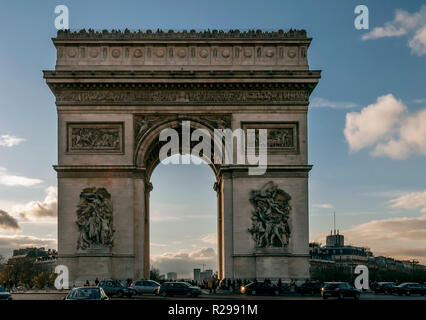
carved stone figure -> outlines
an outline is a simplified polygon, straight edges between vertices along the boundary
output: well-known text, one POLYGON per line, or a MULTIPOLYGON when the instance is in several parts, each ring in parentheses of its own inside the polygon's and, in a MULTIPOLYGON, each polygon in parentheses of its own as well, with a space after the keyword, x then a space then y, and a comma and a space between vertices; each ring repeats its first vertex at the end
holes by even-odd
POLYGON ((120 136, 119 129, 113 128, 100 128, 76 127, 72 128, 71 137, 71 150, 114 150, 120 148, 120 136))
POLYGON ((77 244, 77 249, 82 249, 108 247, 113 247, 113 236, 114 232, 113 225, 113 209, 111 200, 111 196, 105 188, 100 188, 90 187, 83 190, 80 195, 80 200, 77 211, 77 224, 79 231, 79 238, 77 244))
POLYGON ((250 193, 250 201, 255 209, 252 213, 252 227, 247 230, 252 234, 252 235, 257 247, 261 248, 274 247, 288 247, 291 232, 289 224, 289 219, 291 208, 289 201, 291 200, 291 196, 277 186, 271 181, 263 186, 260 190, 252 190, 250 193))

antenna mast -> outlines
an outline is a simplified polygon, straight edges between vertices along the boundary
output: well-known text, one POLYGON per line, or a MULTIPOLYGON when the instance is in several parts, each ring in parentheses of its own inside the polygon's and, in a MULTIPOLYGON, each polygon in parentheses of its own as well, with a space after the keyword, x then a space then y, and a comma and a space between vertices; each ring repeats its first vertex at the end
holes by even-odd
POLYGON ((333 218, 334 216, 334 234, 336 234, 336 224, 335 215, 335 211, 333 211, 334 213, 333 218))

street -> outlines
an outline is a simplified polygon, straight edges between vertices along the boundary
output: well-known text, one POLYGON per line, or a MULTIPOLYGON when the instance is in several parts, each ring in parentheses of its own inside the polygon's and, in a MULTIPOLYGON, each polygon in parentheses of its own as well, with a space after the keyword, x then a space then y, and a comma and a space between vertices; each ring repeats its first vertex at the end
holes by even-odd
MULTIPOLYGON (((227 293, 209 294, 206 292, 196 298, 178 297, 165 297, 153 295, 149 295, 135 296, 131 298, 118 298, 114 297, 110 300, 322 300, 322 297, 318 295, 312 296, 301 296, 297 294, 286 294, 278 296, 269 296, 261 295, 251 296, 236 294, 225 294, 227 293)), ((66 293, 12 293, 13 300, 62 300, 66 295, 66 293)), ((407 296, 388 295, 376 294, 367 292, 361 294, 360 300, 426 300, 426 296, 415 295, 407 296)), ((327 300, 336 300, 336 298, 330 298, 327 300)), ((345 298, 345 300, 354 300, 351 298, 345 298)))

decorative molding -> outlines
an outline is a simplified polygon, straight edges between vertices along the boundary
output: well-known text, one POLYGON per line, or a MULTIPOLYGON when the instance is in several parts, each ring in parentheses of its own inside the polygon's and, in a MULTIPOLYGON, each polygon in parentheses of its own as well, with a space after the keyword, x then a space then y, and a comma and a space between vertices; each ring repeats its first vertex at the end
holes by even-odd
POLYGON ((71 123, 67 123, 67 153, 84 154, 124 154, 124 122, 81 122, 77 123, 73 122, 71 123))
POLYGON ((77 224, 79 232, 79 238, 77 242, 77 250, 89 250, 102 251, 113 246, 113 237, 114 233, 113 222, 113 208, 111 198, 111 196, 105 188, 90 187, 91 188, 84 188, 80 195, 80 200, 77 211, 77 224))
POLYGON ((141 31, 143 30, 132 31, 125 29, 124 31, 118 30, 108 30, 96 31, 92 29, 82 29, 78 31, 62 30, 58 30, 57 37, 53 40, 102 40, 106 39, 119 40, 170 40, 181 39, 185 40, 198 39, 219 39, 272 39, 270 40, 307 38, 306 30, 302 29, 290 29, 286 32, 281 29, 269 32, 260 30, 255 30, 241 31, 237 29, 228 31, 218 30, 208 30, 200 31, 192 30, 188 31, 186 30, 180 31, 168 30, 167 32, 160 29, 154 32, 151 30, 141 31))
POLYGON ((213 129, 231 129, 232 123, 232 115, 228 114, 204 114, 200 115, 182 114, 135 114, 134 117, 134 127, 135 147, 145 134, 147 132, 152 128, 157 126, 162 123, 173 121, 178 121, 180 122, 185 120, 192 121, 199 123, 203 123, 213 129))
POLYGON ((277 153, 282 154, 296 154, 300 153, 299 138, 299 133, 298 122, 241 122, 241 125, 247 137, 247 129, 256 129, 255 136, 256 149, 251 149, 247 148, 247 152, 257 152, 259 145, 258 136, 259 138, 259 129, 267 129, 267 148, 268 154, 273 154, 277 153))
POLYGON ((274 248, 288 248, 291 233, 289 221, 292 208, 289 203, 291 196, 281 189, 271 181, 258 190, 252 190, 250 193, 250 203, 255 207, 251 217, 252 223, 252 227, 247 230, 251 233, 256 245, 257 250, 263 253, 274 248))
POLYGON ((298 104, 307 105, 309 101, 310 90, 272 90, 268 89, 240 90, 236 89, 232 90, 191 89, 171 90, 126 90, 109 89, 105 90, 59 90, 56 94, 56 105, 121 105, 125 104, 132 105, 242 105, 263 105, 298 104))

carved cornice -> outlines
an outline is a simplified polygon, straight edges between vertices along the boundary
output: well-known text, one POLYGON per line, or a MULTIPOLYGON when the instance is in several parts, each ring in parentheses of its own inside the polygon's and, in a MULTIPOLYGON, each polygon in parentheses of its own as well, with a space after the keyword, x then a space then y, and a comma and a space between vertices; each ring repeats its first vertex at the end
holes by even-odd
POLYGON ((103 39, 114 40, 171 40, 210 39, 270 39, 274 40, 279 39, 300 38, 305 39, 307 38, 306 30, 289 29, 287 32, 281 29, 276 31, 249 30, 245 31, 241 31, 237 29, 225 31, 221 30, 206 30, 202 31, 190 30, 176 31, 172 30, 164 31, 160 29, 156 31, 149 30, 143 31, 139 30, 135 31, 130 31, 128 28, 123 31, 119 30, 108 30, 96 31, 92 29, 82 29, 78 31, 62 30, 58 30, 56 40, 99 40, 103 39))
POLYGON ((50 84, 56 96, 56 105, 61 106, 84 105, 197 105, 287 105, 293 104, 302 105, 308 105, 310 94, 315 86, 315 83, 277 84, 228 84, 224 83, 202 84, 88 84, 50 84))

